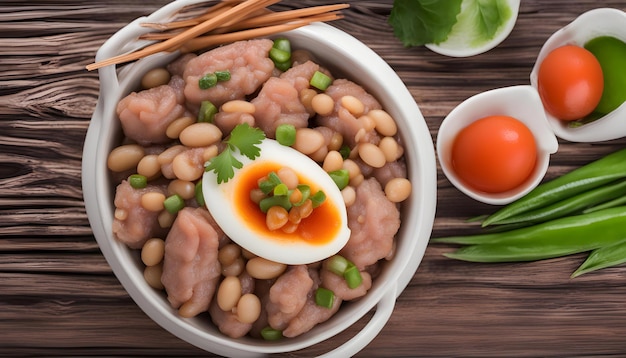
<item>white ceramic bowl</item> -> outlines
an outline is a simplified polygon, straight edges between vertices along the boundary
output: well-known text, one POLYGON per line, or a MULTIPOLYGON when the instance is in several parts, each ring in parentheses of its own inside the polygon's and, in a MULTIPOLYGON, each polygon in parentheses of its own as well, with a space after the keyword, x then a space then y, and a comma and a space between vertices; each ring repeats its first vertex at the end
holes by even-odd
POLYGON ((453 109, 443 121, 439 129, 437 140, 437 154, 442 170, 451 183, 461 191, 474 199, 488 204, 503 205, 511 202, 521 197, 538 185, 545 175, 548 167, 550 155, 558 150, 558 143, 548 124, 544 114, 544 109, 537 91, 528 85, 500 88, 480 93, 469 98, 453 109), (513 117, 524 123, 531 130, 537 145, 537 163, 530 177, 523 183, 514 189, 499 193, 489 193, 477 190, 463 182, 455 172, 451 163, 451 154, 453 142, 460 131, 476 120, 490 115, 504 115, 513 117))
MULTIPOLYGON (((494 48, 504 41, 510 34, 514 27, 519 14, 520 0, 505 0, 510 9, 511 13, 510 17, 493 39, 480 45, 474 46, 468 43, 466 36, 466 31, 459 30, 455 31, 454 26, 452 30, 456 35, 439 44, 430 44, 424 45, 433 52, 452 57, 468 57, 478 55, 488 51, 494 48)), ((469 5, 475 5, 474 0, 466 0, 461 3, 461 12, 469 5)))
MULTIPOLYGON (((367 295, 358 301, 345 304, 333 318, 298 337, 270 343, 249 338, 232 339, 220 333, 214 325, 205 319, 183 319, 170 306, 163 293, 150 288, 143 277, 143 266, 136 253, 114 239, 112 232, 114 187, 106 165, 107 155, 121 140, 121 128, 115 114, 116 104, 121 98, 138 86, 141 76, 150 69, 170 62, 177 54, 157 54, 125 66, 118 72, 112 65, 100 69, 100 97, 86 136, 83 158, 83 190, 87 212, 92 229, 100 248, 116 276, 139 307, 150 317, 165 329, 189 343, 216 354, 241 357, 293 351, 315 345, 345 330, 374 308, 375 313, 363 329, 330 354, 349 357, 364 348, 381 330, 392 313, 396 299, 412 278, 423 256, 433 225, 436 202, 436 166, 432 140, 424 120, 412 96, 398 76, 377 54, 353 37, 331 26, 324 24, 315 24, 280 35, 289 38, 295 46, 311 50, 323 64, 329 66, 333 71, 364 85, 377 98, 396 120, 404 141, 409 178, 413 185, 412 195, 404 204, 396 257, 386 264, 367 295)), ((165 21, 179 9, 199 0, 179 0, 165 6, 146 18, 137 19, 112 36, 98 51, 96 60, 102 60, 142 46, 142 42, 136 40, 137 36, 150 30, 138 25, 143 21, 165 21)))
MULTIPOLYGON (((531 85, 536 89, 539 66, 548 53, 561 46, 571 44, 582 46, 591 39, 601 36, 613 36, 626 42, 626 12, 617 9, 607 8, 598 8, 582 14, 573 21, 553 34, 545 43, 541 49, 530 76, 531 85)), ((563 121, 556 118, 546 111, 546 116, 554 133, 561 138, 573 142, 594 142, 611 140, 626 136, 626 102, 619 107, 596 121, 576 128, 570 127, 563 121)))

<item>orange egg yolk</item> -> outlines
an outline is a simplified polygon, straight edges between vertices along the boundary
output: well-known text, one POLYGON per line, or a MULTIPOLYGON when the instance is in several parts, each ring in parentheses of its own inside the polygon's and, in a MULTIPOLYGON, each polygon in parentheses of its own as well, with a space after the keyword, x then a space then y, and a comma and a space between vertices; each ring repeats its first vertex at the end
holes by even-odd
POLYGON ((451 162, 455 172, 462 181, 475 189, 489 193, 499 193, 514 189, 526 181, 535 168, 537 157, 536 143, 532 132, 520 121, 512 117, 499 115, 482 118, 462 129, 455 139, 452 147, 451 162))
MULTIPOLYGON (((235 201, 234 205, 238 213, 252 230, 266 237, 271 237, 277 240, 301 240, 313 245, 323 245, 332 241, 338 234, 342 225, 339 209, 336 204, 327 199, 321 205, 314 209, 310 216, 302 219, 294 233, 287 233, 281 230, 270 230, 266 223, 266 214, 260 209, 258 204, 250 200, 250 192, 258 187, 258 181, 273 171, 278 171, 282 166, 277 163, 260 161, 250 164, 240 171, 235 188, 235 201)), ((318 190, 315 184, 298 174, 300 183, 308 185, 313 193, 318 190)))

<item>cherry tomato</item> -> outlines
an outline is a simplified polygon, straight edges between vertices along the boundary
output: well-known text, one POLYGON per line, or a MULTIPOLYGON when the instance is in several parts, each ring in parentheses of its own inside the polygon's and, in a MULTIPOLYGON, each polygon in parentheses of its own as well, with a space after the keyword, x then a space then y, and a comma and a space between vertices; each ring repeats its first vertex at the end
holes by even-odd
POLYGON ((544 106, 548 112, 557 118, 565 121, 580 119, 591 113, 598 104, 602 95, 604 83, 602 69, 598 61, 592 53, 581 47, 573 45, 565 45, 550 52, 544 59, 539 67, 537 87, 544 106))
POLYGON ((453 143, 451 155, 452 166, 460 179, 473 188, 489 193, 498 193, 513 189, 520 185, 527 179, 534 169, 537 157, 536 143, 532 133, 521 121, 509 116, 494 115, 482 118, 474 122, 460 131, 453 143))

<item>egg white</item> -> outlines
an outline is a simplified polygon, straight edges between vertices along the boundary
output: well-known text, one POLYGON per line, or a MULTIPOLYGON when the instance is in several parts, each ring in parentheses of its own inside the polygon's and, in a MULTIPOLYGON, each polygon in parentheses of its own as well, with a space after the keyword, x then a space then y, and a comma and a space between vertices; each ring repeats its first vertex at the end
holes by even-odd
POLYGON ((276 140, 264 139, 260 146, 260 156, 253 161, 237 152, 233 154, 243 165, 242 169, 235 169, 235 176, 226 183, 217 184, 217 175, 212 171, 204 173, 202 186, 206 207, 225 234, 240 246, 256 255, 272 261, 291 265, 306 264, 322 260, 336 254, 348 241, 350 233, 347 223, 347 213, 341 192, 329 175, 314 161, 307 156, 292 148, 279 144, 276 140), (252 162, 258 163, 263 161, 277 163, 283 166, 289 167, 315 184, 326 194, 326 201, 334 204, 337 208, 340 216, 341 226, 335 237, 323 244, 316 243, 312 244, 308 243, 304 240, 277 240, 271 236, 271 232, 263 233, 256 230, 240 215, 235 205, 234 189, 238 181, 252 162))

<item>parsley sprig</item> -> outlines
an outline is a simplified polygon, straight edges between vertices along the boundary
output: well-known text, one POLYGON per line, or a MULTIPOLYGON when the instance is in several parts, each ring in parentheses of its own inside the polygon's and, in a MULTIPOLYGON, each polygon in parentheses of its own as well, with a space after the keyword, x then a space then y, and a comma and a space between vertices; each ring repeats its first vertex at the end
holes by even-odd
POLYGON ((243 155, 252 160, 256 159, 260 154, 260 149, 259 145, 265 138, 264 132, 258 128, 252 127, 246 123, 237 125, 231 132, 230 136, 225 142, 227 147, 218 155, 210 160, 210 162, 205 167, 205 172, 213 171, 217 176, 217 183, 220 184, 226 182, 234 177, 234 169, 241 169, 243 165, 234 155, 236 149, 243 155))

